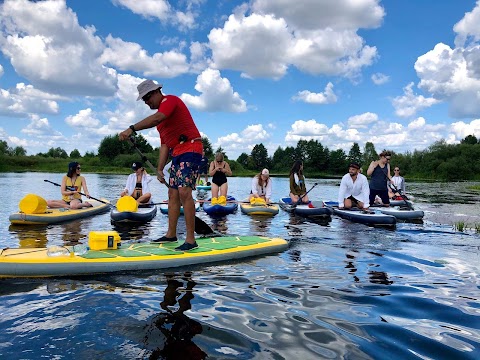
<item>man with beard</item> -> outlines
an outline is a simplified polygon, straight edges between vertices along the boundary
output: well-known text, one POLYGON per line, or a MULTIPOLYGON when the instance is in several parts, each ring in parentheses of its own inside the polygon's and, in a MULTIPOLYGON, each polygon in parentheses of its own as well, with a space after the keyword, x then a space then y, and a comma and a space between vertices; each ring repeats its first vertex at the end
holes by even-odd
POLYGON ((360 173, 360 165, 357 163, 351 163, 349 166, 349 172, 343 176, 341 181, 338 199, 339 207, 341 209, 349 209, 355 206, 362 210, 366 210, 369 206, 369 197, 370 191, 368 181, 364 175, 360 173))

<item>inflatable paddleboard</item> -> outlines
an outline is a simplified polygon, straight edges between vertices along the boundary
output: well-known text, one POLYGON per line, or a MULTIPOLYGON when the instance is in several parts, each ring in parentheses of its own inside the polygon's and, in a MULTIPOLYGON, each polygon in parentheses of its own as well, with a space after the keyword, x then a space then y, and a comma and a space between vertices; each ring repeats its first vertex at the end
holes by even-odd
POLYGON ((48 248, 7 248, 0 251, 0 278, 11 277, 41 277, 85 275, 123 271, 161 269, 230 260, 280 252, 288 248, 288 243, 285 239, 254 236, 232 236, 224 237, 200 238, 196 240, 198 248, 185 252, 173 250, 182 242, 161 244, 153 243, 138 243, 122 246, 118 249, 90 250, 82 255, 76 255, 72 246, 64 246, 68 251, 66 255, 60 256, 48 256, 48 248))
POLYGON ((113 209, 110 213, 112 223, 145 223, 151 220, 155 217, 157 213, 157 209, 156 205, 144 204, 146 205, 140 205, 136 212, 130 211, 118 211, 117 209, 113 209))

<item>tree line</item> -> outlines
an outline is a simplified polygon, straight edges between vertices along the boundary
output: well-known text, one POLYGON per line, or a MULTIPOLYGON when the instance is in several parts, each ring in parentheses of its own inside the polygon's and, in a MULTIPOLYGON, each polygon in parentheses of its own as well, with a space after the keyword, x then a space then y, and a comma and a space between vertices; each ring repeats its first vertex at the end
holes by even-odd
MULTIPOLYGON (((221 146, 214 151, 208 138, 202 137, 205 154, 212 161, 216 152, 223 152, 235 175, 249 175, 268 167, 272 174, 287 175, 294 161, 300 158, 304 163, 305 174, 310 177, 322 177, 341 176, 347 172, 349 163, 358 162, 365 172, 370 162, 378 159, 378 154, 373 143, 367 142, 362 148, 355 141, 347 153, 342 149, 331 150, 316 140, 299 140, 296 146, 278 147, 271 157, 263 143, 255 145, 249 154, 244 152, 235 160, 229 158, 221 146)), ((473 135, 468 135, 458 144, 447 144, 445 140, 437 141, 426 149, 398 153, 391 151, 391 166, 398 166, 401 170, 402 175, 410 179, 451 181, 466 180, 480 180, 480 141, 473 135)), ((34 156, 27 156, 24 148, 20 146, 13 148, 8 146, 6 141, 0 140, 0 171, 8 171, 21 169, 50 170, 70 161, 80 161, 90 167, 92 171, 123 172, 135 161, 140 160, 129 142, 119 142, 117 135, 109 135, 102 140, 98 149, 98 153, 88 152, 82 157, 76 148, 68 154, 61 148, 51 148, 45 153, 39 153, 34 156), (16 157, 16 162, 7 161, 12 157, 16 157)), ((141 134, 136 134, 136 143, 143 154, 155 164, 158 158, 159 148, 153 148, 141 134)))

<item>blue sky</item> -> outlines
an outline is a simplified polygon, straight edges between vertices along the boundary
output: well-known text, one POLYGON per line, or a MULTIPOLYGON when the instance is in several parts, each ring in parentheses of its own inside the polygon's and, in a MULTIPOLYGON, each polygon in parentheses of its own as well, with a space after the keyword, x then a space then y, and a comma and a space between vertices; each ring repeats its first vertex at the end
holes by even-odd
MULTIPOLYGON (((46 1, 6 0, 0 6, 0 138, 12 146, 24 146, 29 156, 58 146, 69 152, 76 148, 83 154, 87 151, 97 151, 99 143, 105 136, 118 133, 151 113, 146 105, 136 100, 138 83, 148 78, 163 84, 163 93, 179 95, 187 104, 201 133, 209 138, 214 150, 220 145, 234 160, 243 152, 249 153, 255 144, 263 143, 271 155, 280 146, 295 146, 299 139, 314 139, 333 150, 341 148, 347 152, 355 141, 363 148, 367 141, 373 142, 377 150, 385 148, 401 152, 424 149, 440 138, 454 144, 470 134, 480 137, 480 1, 468 0, 387 0, 253 0, 249 2, 234 1, 184 0, 177 1, 151 0, 46 1)), ((158 133, 154 129, 141 132, 154 147, 159 146, 158 133)))

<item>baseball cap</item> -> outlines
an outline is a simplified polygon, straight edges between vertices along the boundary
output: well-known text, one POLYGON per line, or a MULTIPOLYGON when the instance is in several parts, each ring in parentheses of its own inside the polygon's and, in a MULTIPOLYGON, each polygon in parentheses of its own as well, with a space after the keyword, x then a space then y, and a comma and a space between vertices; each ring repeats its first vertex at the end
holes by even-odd
POLYGON ((132 169, 136 171, 137 170, 143 167, 143 164, 140 162, 134 162, 132 165, 132 169))

